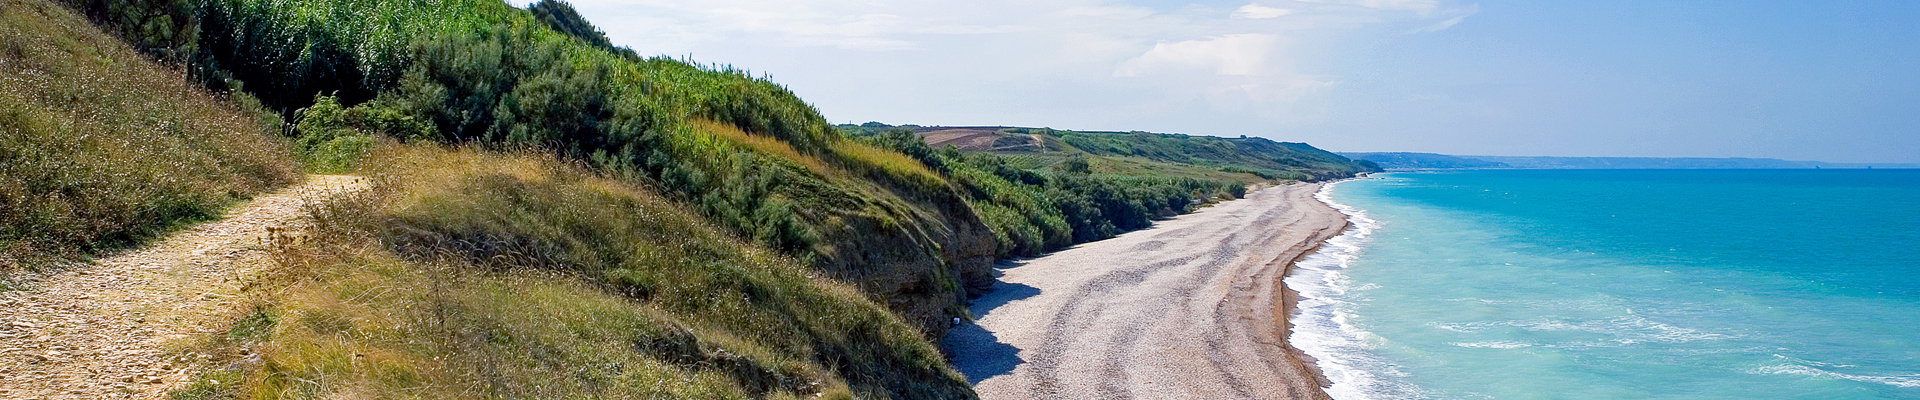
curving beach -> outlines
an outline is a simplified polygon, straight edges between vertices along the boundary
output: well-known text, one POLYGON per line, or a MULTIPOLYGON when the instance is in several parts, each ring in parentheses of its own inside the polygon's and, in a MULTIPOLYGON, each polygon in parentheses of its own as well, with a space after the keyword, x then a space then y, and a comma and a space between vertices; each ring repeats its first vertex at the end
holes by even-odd
POLYGON ((1321 184, 1297 184, 1270 188, 1138 231, 1004 266, 993 290, 975 301, 972 310, 979 320, 953 330, 943 344, 984 399, 1183 399, 1326 399, 1325 382, 1306 355, 1286 343, 1294 294, 1282 282, 1292 265, 1348 226, 1345 216, 1313 197, 1321 184))

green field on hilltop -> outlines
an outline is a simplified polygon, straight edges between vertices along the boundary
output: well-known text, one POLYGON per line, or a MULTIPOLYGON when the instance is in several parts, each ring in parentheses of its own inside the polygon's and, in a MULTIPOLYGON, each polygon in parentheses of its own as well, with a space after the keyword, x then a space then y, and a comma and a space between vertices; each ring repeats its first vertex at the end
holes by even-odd
POLYGON ((1259 138, 1234 139, 1170 134, 1066 131, 1046 128, 893 126, 877 123, 838 126, 846 135, 910 154, 952 177, 997 235, 1002 254, 1020 256, 1033 255, 1150 226, 1154 220, 1191 211, 1208 203, 1242 197, 1249 185, 1343 178, 1378 169, 1370 163, 1356 161, 1300 143, 1282 143, 1259 138), (946 140, 965 136, 966 150, 950 145, 936 149, 927 140, 946 140))

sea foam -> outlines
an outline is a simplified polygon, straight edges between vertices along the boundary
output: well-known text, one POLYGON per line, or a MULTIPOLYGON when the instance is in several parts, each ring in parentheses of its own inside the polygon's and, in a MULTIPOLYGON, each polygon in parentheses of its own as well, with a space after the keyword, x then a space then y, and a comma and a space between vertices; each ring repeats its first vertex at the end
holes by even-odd
POLYGON ((1775 354, 1777 363, 1760 367, 1747 371, 1752 374, 1799 375, 1822 378, 1846 380, 1867 383, 1875 383, 1904 388, 1920 388, 1920 374, 1886 375, 1860 375, 1832 371, 1820 367, 1837 368, 1852 367, 1848 365, 1835 365, 1809 361, 1775 354))
POLYGON ((1365 212, 1334 201, 1329 193, 1341 182, 1326 184, 1314 197, 1347 216, 1351 227, 1321 246, 1317 252, 1298 262, 1292 274, 1285 278, 1288 287, 1299 293, 1296 315, 1292 319, 1293 328, 1289 343, 1315 358, 1317 366, 1333 385, 1326 392, 1335 399, 1353 400, 1427 398, 1420 389, 1395 377, 1403 376, 1393 364, 1373 355, 1370 351, 1382 339, 1353 324, 1352 304, 1372 285, 1356 287, 1344 272, 1359 255, 1380 223, 1367 217, 1365 212))
POLYGON ((1920 317, 1920 248, 1896 244, 1920 242, 1920 172, 1882 173, 1743 171, 1475 171, 1395 174, 1328 185, 1317 198, 1349 216, 1354 226, 1300 264, 1286 283, 1301 294, 1292 342, 1314 358, 1332 383, 1329 392, 1335 399, 1471 398, 1658 399, 1855 398, 1920 399, 1920 346, 1913 341, 1920 317))

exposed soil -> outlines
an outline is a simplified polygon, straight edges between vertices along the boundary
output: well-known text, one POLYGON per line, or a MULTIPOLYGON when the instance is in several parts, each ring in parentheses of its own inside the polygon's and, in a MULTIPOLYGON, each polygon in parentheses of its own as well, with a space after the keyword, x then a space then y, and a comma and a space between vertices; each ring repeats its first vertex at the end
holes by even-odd
POLYGON ((996 141, 1001 138, 1002 134, 995 130, 979 129, 955 128, 930 131, 920 133, 923 139, 931 146, 935 148, 940 148, 950 145, 964 151, 988 151, 994 149, 996 141))
POLYGON ((1139 231, 1007 266, 994 290, 977 300, 973 309, 978 321, 954 329, 943 344, 984 399, 1326 399, 1325 381, 1312 366, 1312 360, 1286 343, 1293 293, 1281 282, 1293 264, 1348 226, 1344 216, 1312 197, 1320 184, 1300 184, 1259 190, 1243 200, 1228 202, 1139 231))
POLYGON ((154 244, 102 258, 41 279, 26 289, 0 293, 0 399, 158 399, 189 381, 203 357, 188 351, 185 339, 228 329, 234 320, 249 310, 238 296, 245 285, 255 280, 269 261, 265 250, 272 232, 295 234, 302 229, 303 205, 366 188, 365 180, 348 176, 313 176, 298 186, 256 198, 228 213, 224 219, 188 228, 154 244))

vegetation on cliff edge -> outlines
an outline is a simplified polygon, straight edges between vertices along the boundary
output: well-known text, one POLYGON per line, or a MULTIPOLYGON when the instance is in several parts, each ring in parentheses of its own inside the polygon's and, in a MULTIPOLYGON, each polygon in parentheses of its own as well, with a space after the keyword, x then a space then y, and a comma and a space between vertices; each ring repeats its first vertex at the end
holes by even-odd
POLYGON ((971 398, 971 390, 919 331, 848 285, 820 276, 803 263, 738 239, 655 193, 595 174, 582 166, 535 153, 515 155, 428 145, 389 145, 369 153, 362 172, 376 182, 370 193, 316 207, 314 233, 276 242, 273 274, 253 289, 252 314, 197 347, 229 367, 208 369, 192 386, 174 394, 175 399, 241 398, 250 399, 406 396, 418 398, 971 398))

